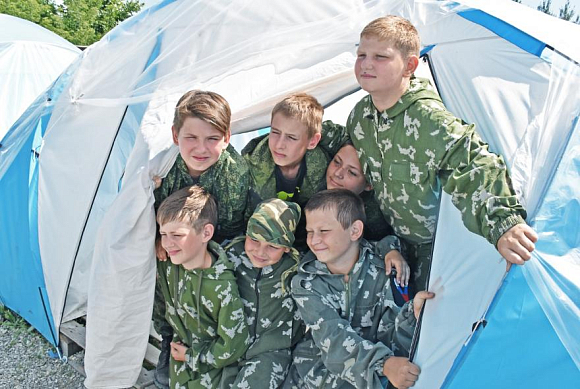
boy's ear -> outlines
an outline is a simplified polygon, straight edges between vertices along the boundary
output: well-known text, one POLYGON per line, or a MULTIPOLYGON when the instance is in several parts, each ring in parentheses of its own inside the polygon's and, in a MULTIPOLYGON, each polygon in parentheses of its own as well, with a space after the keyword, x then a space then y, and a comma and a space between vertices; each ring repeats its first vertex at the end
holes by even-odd
POLYGON ((318 144, 321 138, 321 133, 315 133, 309 141, 307 148, 308 149, 310 150, 315 148, 318 144))
POLYGON ((214 226, 212 224, 208 223, 203 226, 202 235, 202 242, 205 243, 210 242, 208 241, 212 239, 215 229, 214 226))
POLYGON ((415 55, 410 55, 407 59, 406 67, 404 72, 404 76, 406 77, 410 77, 414 73, 417 68, 419 63, 419 58, 415 55))
POLYGON ((178 140, 178 133, 175 128, 175 126, 172 126, 172 135, 173 141, 175 145, 179 145, 178 140))
POLYGON ((228 131, 224 136, 224 141, 225 145, 223 149, 227 148, 231 139, 231 131, 228 131))
POLYGON ((289 253, 290 252, 290 248, 286 247, 285 246, 284 251, 285 253, 289 253))
POLYGON ((356 220, 350 227, 350 235, 351 241, 357 241, 362 237, 364 226, 363 222, 360 220, 356 220))

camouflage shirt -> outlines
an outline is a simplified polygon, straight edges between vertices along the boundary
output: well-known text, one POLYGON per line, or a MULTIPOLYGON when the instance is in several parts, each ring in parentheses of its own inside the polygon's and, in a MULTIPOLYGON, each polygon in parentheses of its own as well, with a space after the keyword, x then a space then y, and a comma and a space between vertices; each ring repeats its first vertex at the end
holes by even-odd
POLYGON ((226 257, 225 252, 217 243, 210 241, 207 250, 212 254, 214 262, 210 268, 189 270, 172 264, 168 261, 158 263, 158 276, 159 284, 166 301, 166 318, 175 331, 174 341, 181 342, 188 347, 185 363, 170 358, 170 387, 174 389, 183 388, 216 388, 221 379, 222 369, 235 361, 244 354, 249 343, 248 330, 232 264, 226 257))
POLYGON ((218 224, 214 239, 219 242, 226 238, 232 238, 244 232, 247 220, 246 210, 248 206, 250 177, 247 164, 233 146, 229 145, 221 154, 217 162, 201 174, 197 182, 192 178, 182 157, 178 155, 174 164, 158 189, 154 191, 156 210, 162 201, 174 192, 182 188, 196 184, 202 187, 215 197, 218 204, 218 224))
POLYGON ((363 170, 369 181, 373 186, 382 211, 397 235, 414 244, 424 244, 432 241, 439 207, 440 189, 444 190, 452 196, 453 203, 461 212, 464 224, 471 231, 484 237, 495 246, 500 236, 510 228, 519 223, 523 223, 526 214, 515 195, 503 159, 488 150, 488 145, 481 140, 473 125, 467 125, 447 111, 428 80, 412 78, 409 89, 394 106, 382 112, 375 108, 370 95, 363 98, 352 111, 347 122, 348 135, 358 152, 363 170))
POLYGON ((292 294, 305 323, 310 329, 311 337, 306 338, 296 346, 293 355, 293 365, 284 388, 383 388, 380 380, 385 360, 391 356, 408 356, 416 321, 413 311, 412 301, 399 308, 394 302, 389 277, 386 273, 383 259, 376 254, 374 246, 363 239, 360 243, 359 259, 349 274, 349 280, 345 281, 343 275, 330 273, 326 265, 318 261, 311 252, 305 256, 297 274, 292 281, 292 294))

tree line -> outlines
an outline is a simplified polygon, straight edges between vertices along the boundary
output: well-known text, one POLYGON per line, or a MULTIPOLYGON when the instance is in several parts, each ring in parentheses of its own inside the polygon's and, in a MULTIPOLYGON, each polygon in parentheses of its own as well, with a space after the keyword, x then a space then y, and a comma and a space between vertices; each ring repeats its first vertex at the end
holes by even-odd
POLYGON ((0 13, 7 14, 31 21, 48 29, 78 46, 87 46, 99 40, 104 35, 122 21, 140 11, 143 5, 137 0, 62 0, 57 3, 53 0, 0 0, 0 13))

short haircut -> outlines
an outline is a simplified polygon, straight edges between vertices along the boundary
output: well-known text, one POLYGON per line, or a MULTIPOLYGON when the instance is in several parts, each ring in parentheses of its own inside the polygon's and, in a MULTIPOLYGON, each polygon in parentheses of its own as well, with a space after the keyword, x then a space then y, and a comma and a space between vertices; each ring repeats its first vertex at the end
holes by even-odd
POLYGON ((402 53, 403 57, 407 58, 411 55, 419 56, 421 43, 419 34, 415 27, 408 20, 398 16, 388 15, 374 20, 365 26, 360 34, 360 38, 367 37, 375 37, 381 40, 386 40, 402 53))
POLYGON ((214 92, 196 90, 192 90, 185 93, 179 100, 175 108, 173 124, 175 132, 178 133, 188 117, 197 118, 211 125, 225 136, 229 136, 231 132, 230 126, 231 118, 231 111, 228 102, 220 95, 214 92))
POLYGON ((307 127, 307 135, 310 140, 316 133, 321 133, 322 127, 322 121, 324 109, 317 99, 310 95, 305 93, 295 93, 285 98, 274 106, 271 117, 273 119, 275 115, 279 113, 289 118, 297 119, 307 127))
POLYGON ((174 221, 181 222, 191 225, 198 234, 206 224, 211 224, 215 227, 217 226, 218 212, 218 208, 217 203, 212 195, 204 189, 196 185, 184 188, 175 192, 165 199, 160 206, 157 212, 157 221, 160 226, 174 221))
POLYGON ((305 212, 320 210, 334 212, 336 219, 341 225, 345 229, 349 228, 357 219, 365 223, 366 219, 363 200, 356 194, 346 189, 330 189, 315 193, 309 200, 304 208, 305 212))

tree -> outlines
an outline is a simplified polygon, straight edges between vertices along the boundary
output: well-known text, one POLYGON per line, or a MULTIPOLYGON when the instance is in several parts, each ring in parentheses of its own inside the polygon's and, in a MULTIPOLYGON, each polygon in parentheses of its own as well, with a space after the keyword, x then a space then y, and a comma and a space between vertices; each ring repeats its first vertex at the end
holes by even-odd
POLYGON ((559 9, 559 18, 565 20, 569 21, 573 21, 575 23, 580 24, 580 15, 577 15, 575 19, 574 18, 575 12, 574 7, 570 5, 570 0, 567 0, 563 7, 559 9))
POLYGON ((542 3, 536 8, 540 11, 553 16, 553 14, 551 11, 551 5, 552 1, 550 0, 542 0, 542 3))
POLYGON ((26 19, 43 26, 77 45, 89 45, 97 41, 104 35, 122 21, 138 12, 144 5, 137 0, 64 0, 61 5, 56 5, 53 0, 0 0, 0 12, 26 19))

